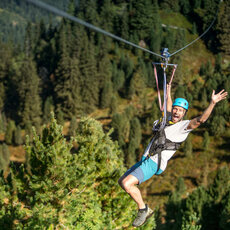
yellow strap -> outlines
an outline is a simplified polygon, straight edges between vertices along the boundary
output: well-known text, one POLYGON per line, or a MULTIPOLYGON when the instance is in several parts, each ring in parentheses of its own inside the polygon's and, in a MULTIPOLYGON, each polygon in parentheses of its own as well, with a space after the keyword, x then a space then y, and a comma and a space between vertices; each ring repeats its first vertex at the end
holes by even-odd
MULTIPOLYGON (((164 116, 164 112, 162 112, 162 116, 159 120, 157 124, 157 125, 161 123, 164 116)), ((171 121, 171 120, 167 122, 169 123, 168 124, 174 125, 173 124, 175 123, 171 121)))

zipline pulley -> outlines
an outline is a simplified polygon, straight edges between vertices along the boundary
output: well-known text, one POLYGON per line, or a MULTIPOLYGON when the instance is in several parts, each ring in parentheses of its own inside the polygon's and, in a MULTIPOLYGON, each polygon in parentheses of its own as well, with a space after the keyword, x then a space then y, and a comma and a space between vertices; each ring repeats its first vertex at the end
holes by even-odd
MULTIPOLYGON (((164 64, 164 67, 167 68, 168 62, 170 57, 170 53, 168 52, 168 48, 163 48, 161 52, 162 57, 163 56, 162 60, 164 64)), ((162 67, 163 69, 163 66, 162 67)))

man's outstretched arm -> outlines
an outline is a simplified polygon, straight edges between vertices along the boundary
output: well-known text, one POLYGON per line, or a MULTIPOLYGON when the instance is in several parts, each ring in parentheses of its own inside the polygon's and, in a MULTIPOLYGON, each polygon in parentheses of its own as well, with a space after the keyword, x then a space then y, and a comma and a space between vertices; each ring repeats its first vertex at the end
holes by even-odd
POLYGON ((202 115, 195 118, 191 120, 187 128, 188 129, 194 129, 198 127, 208 119, 212 112, 216 104, 217 103, 222 100, 226 99, 228 93, 224 91, 226 90, 222 90, 217 94, 216 95, 214 89, 213 91, 210 104, 209 105, 205 111, 204 111, 202 115))

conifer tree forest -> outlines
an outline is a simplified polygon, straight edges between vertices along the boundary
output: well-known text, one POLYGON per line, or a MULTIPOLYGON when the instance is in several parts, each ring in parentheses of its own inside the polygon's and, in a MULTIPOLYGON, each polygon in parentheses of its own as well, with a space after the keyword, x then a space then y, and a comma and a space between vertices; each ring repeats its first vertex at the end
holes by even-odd
MULTIPOLYGON (((0 0, 0 178, 0 230, 17 229, 43 229, 96 230, 133 229, 132 223, 137 211, 136 205, 117 183, 118 179, 126 170, 140 159, 152 135, 152 123, 162 115, 159 108, 152 61, 161 61, 158 57, 89 29, 71 21, 52 14, 31 4, 24 0, 0 0)), ((171 58, 169 62, 178 64, 172 86, 172 98, 183 97, 189 101, 190 107, 185 119, 191 119, 201 114, 209 104, 213 88, 217 92, 224 88, 230 94, 230 0, 71 0, 65 1, 42 0, 85 21, 127 40, 159 54, 163 47, 169 48, 169 52, 173 53, 195 39, 205 31, 216 16, 216 21, 204 37, 171 58)), ((217 105, 208 121, 192 133, 169 162, 166 171, 159 176, 155 176, 140 186, 144 198, 154 210, 154 216, 139 229, 153 230, 230 230, 230 119, 229 98, 217 105)), ((162 90, 162 69, 157 67, 160 86, 162 90)), ((169 66, 166 74, 171 75, 172 70, 169 66)))

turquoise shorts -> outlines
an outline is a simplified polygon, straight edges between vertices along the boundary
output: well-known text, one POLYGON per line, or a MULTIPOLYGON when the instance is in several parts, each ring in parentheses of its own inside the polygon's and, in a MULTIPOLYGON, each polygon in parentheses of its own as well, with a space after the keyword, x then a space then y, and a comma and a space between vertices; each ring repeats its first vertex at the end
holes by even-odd
POLYGON ((152 160, 149 158, 142 157, 142 160, 138 162, 129 169, 127 171, 125 174, 126 176, 131 175, 135 176, 138 180, 140 185, 143 181, 144 182, 149 179, 154 175, 158 175, 162 173, 163 172, 160 168, 158 172, 157 171, 158 165, 152 160))

